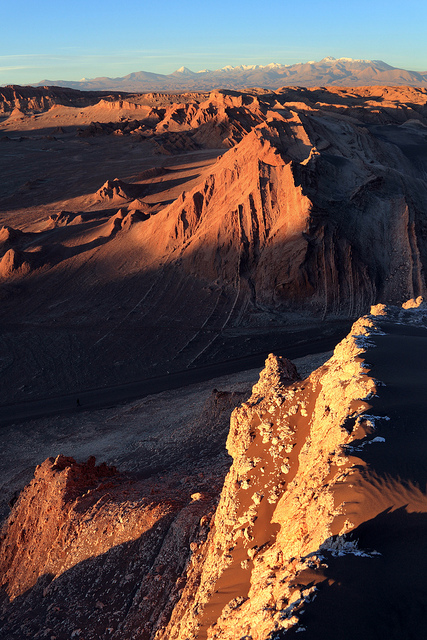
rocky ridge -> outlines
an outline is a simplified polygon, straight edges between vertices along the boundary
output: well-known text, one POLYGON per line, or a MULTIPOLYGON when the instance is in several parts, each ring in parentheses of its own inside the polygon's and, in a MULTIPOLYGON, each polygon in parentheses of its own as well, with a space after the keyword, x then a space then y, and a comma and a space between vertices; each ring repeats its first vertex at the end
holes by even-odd
POLYGON ((224 473, 224 459, 211 459, 210 469, 203 464, 143 480, 128 477, 103 464, 96 466, 93 457, 85 463, 78 463, 70 457, 59 456, 48 459, 36 468, 34 479, 18 498, 1 539, 2 590, 0 622, 0 638, 53 637, 58 639, 81 636, 87 639, 135 637, 147 638, 166 620, 183 584, 182 574, 194 547, 204 539, 224 473))
MULTIPOLYGON (((358 315, 380 299, 395 303, 402 299, 424 294, 426 261, 424 208, 425 194, 418 169, 403 145, 390 157, 388 132, 374 135, 359 124, 293 111, 291 107, 288 113, 273 112, 218 161, 205 182, 179 198, 145 226, 144 236, 169 263, 181 264, 186 271, 203 279, 233 287, 241 314, 248 308, 308 309, 316 313, 358 315), (392 248, 383 253, 382 246, 392 248)), ((419 139, 420 153, 425 141, 423 133, 419 139)))
POLYGON ((175 609, 166 637, 225 638, 250 636, 257 640, 298 624, 298 612, 316 591, 313 586, 298 589, 294 584, 299 573, 319 565, 322 546, 345 544, 345 536, 355 525, 346 515, 344 505, 336 502, 335 495, 355 472, 355 461, 345 455, 345 449, 351 442, 365 437, 368 429, 364 415, 369 407, 366 399, 375 392, 375 381, 366 374, 363 367, 363 337, 375 332, 375 325, 371 318, 363 318, 353 325, 350 336, 337 346, 332 359, 303 382, 297 382, 286 361, 270 356, 250 399, 233 413, 227 447, 233 458, 233 464, 227 476, 207 543, 207 551, 201 567, 200 587, 191 594, 192 581, 175 609), (228 600, 234 586, 236 597, 228 600))
MULTIPOLYGON (((35 478, 20 497, 2 533, 1 557, 4 592, 2 625, 9 638, 53 636, 59 640, 66 637, 99 638, 223 638, 248 637, 259 640, 305 631, 306 612, 317 611, 314 599, 328 602, 328 576, 336 558, 354 558, 366 568, 377 562, 381 554, 357 539, 366 539, 366 526, 389 513, 427 513, 424 494, 408 479, 378 474, 378 461, 384 460, 383 441, 392 440, 396 427, 386 414, 372 415, 372 406, 384 393, 382 383, 373 376, 368 362, 384 349, 389 335, 400 326, 424 332, 425 310, 421 298, 406 304, 401 312, 378 305, 354 324, 348 337, 338 344, 331 359, 303 381, 290 361, 270 355, 249 400, 233 411, 227 445, 233 462, 224 481, 217 506, 225 460, 196 465, 183 482, 179 471, 137 482, 103 466, 97 468, 93 459, 82 465, 63 457, 49 459, 37 469, 35 478), (83 579, 83 570, 91 576, 98 575, 93 587, 83 579), (66 613, 64 597, 79 604, 66 613), (20 619, 20 607, 25 607, 27 619, 20 619), (46 502, 46 491, 53 497, 46 502), (84 587, 84 596, 76 595, 84 587)), ((417 613, 408 628, 415 630, 424 618, 417 613)), ((419 598, 416 584, 410 598, 419 598)))
MULTIPOLYGON (((22 115, 29 112, 36 113, 45 111, 56 105, 75 106, 82 108, 92 105, 100 101, 101 94, 98 92, 83 92, 64 87, 23 87, 19 85, 12 85, 4 87, 0 87, 0 115, 10 115, 15 110, 22 115)), ((108 92, 102 92, 104 96, 116 97, 120 97, 108 92)))
POLYGON ((96 384, 110 386, 220 361, 252 353, 272 351, 277 342, 266 344, 272 325, 281 335, 301 327, 356 318, 380 300, 390 304, 425 294, 427 257, 426 188, 426 89, 366 86, 357 90, 333 88, 233 91, 190 94, 129 96, 111 109, 102 96, 102 106, 63 107, 2 122, 11 137, 1 142, 5 149, 3 193, 15 179, 16 190, 1 200, 7 229, 0 247, 0 272, 3 322, 14 330, 4 337, 7 365, 19 384, 0 391, 6 403, 27 394, 68 393, 96 384), (29 170, 17 157, 16 147, 29 152, 29 170), (66 124, 65 130, 46 140, 54 125, 66 124), (110 154, 118 161, 105 176, 110 154), (30 134, 24 140, 15 136, 21 128, 30 134), (82 168, 78 181, 75 176, 74 163, 82 168), (73 163, 59 161, 72 153, 73 163), (37 375, 26 376, 36 365, 37 375), (131 103, 142 109, 126 110, 131 103))

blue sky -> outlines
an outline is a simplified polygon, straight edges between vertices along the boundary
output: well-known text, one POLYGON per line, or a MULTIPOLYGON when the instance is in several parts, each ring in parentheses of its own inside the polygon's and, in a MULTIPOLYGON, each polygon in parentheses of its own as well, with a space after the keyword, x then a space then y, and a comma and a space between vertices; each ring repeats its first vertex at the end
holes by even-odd
POLYGON ((287 64, 321 59, 325 56, 380 59, 394 66, 427 72, 427 2, 418 0, 395 1, 369 0, 354 2, 331 0, 280 1, 224 0, 208 2, 189 0, 156 2, 108 0, 0 0, 0 84, 12 83, 23 84, 43 80, 76 80, 100 76, 115 77, 142 70, 168 74, 183 65, 195 71, 205 68, 215 69, 227 65, 280 63, 287 64))

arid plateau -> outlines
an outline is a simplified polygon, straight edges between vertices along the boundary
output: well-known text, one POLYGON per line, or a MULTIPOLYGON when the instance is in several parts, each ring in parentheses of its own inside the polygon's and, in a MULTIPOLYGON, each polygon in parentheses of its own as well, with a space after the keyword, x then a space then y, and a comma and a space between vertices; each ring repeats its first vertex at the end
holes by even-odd
POLYGON ((0 519, 0 635, 1 639, 47 638, 51 640, 188 640, 205 639, 276 640, 298 634, 309 640, 409 639, 422 637, 427 624, 426 555, 426 451, 425 406, 427 223, 427 89, 405 86, 311 87, 160 93, 78 91, 69 87, 0 87, 0 519))

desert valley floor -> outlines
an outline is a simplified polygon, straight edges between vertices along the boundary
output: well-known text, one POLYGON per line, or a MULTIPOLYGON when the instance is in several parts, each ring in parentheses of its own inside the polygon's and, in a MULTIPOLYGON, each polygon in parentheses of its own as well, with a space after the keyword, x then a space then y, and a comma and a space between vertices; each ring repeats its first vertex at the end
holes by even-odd
POLYGON ((427 620, 423 582, 426 528, 424 403, 426 334, 427 204, 427 90, 408 87, 327 88, 132 94, 76 91, 57 87, 0 87, 0 495, 1 639, 155 640, 201 638, 271 640, 300 633, 308 639, 417 638, 427 620), (349 630, 347 618, 359 619, 349 630))

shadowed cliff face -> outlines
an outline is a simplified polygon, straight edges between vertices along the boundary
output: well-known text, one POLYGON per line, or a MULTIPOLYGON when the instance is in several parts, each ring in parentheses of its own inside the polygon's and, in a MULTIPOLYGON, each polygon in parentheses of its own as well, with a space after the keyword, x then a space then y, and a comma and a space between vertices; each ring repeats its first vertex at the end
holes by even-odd
POLYGON ((374 87, 354 91, 334 89, 285 89, 275 92, 220 92, 174 96, 128 96, 128 100, 100 101, 85 108, 56 105, 52 110, 5 119, 2 126, 12 137, 0 141, 6 150, 5 171, 18 164, 4 184, 16 184, 16 190, 1 200, 8 229, 1 233, 0 273, 1 319, 6 329, 2 335, 5 364, 14 372, 4 382, 4 402, 35 395, 61 394, 93 386, 110 386, 243 356, 250 346, 252 352, 272 350, 267 338, 250 345, 254 330, 267 337, 273 324, 281 331, 315 325, 321 328, 323 319, 356 318, 378 302, 396 303, 425 293, 426 245, 426 91, 374 87), (29 152, 32 177, 23 183, 23 163, 16 160, 16 146, 29 152), (48 140, 54 126, 67 122, 66 131, 48 140), (73 165, 64 161, 64 149, 72 153, 73 165), (16 138, 21 130, 29 133, 29 139, 16 138), (106 166, 120 174, 103 175, 106 166), (108 164, 110 155, 118 154, 114 164, 108 164), (14 388, 7 388, 14 377, 14 388))
POLYGON ((185 568, 193 551, 206 536, 215 501, 223 479, 226 461, 222 455, 210 459, 209 465, 196 463, 142 480, 123 476, 105 465, 96 466, 93 458, 83 465, 63 456, 48 459, 36 469, 34 479, 22 493, 2 534, 0 549, 1 581, 0 620, 0 636, 6 638, 40 637, 43 633, 62 639, 79 636, 90 639, 132 637, 135 633, 142 638, 148 638, 166 622, 185 581, 185 568))
MULTIPOLYGON (((425 288, 424 273, 426 259, 424 206, 426 195, 419 167, 404 148, 391 150, 391 137, 333 118, 292 114, 285 118, 277 114, 265 123, 258 126, 218 161, 203 184, 184 194, 143 228, 142 246, 167 257, 167 261, 204 280, 235 289, 237 314, 260 308, 308 311, 326 316, 335 314, 358 315, 379 299, 391 302, 422 294, 425 288)), ((423 133, 418 140, 420 153, 426 142, 423 133)))
MULTIPOLYGON (((420 399, 424 383, 427 313, 420 299, 401 310, 376 306, 369 316, 361 317, 327 362, 303 381, 290 361, 270 355, 250 398, 233 412, 226 447, 234 460, 223 482, 227 461, 219 455, 136 482, 91 459, 85 465, 61 456, 47 460, 37 468, 34 480, 22 493, 2 533, 0 554, 3 582, 2 627, 8 638, 38 637, 50 633, 60 640, 70 637, 99 638, 189 639, 250 637, 256 640, 287 637, 303 631, 308 638, 359 638, 361 629, 368 640, 378 637, 380 631, 390 637, 415 637, 424 629, 426 497, 424 406, 420 399), (358 625, 348 623, 356 615, 358 625)), ((223 398, 217 391, 208 408, 216 422, 223 398)))
POLYGON ((0 115, 8 115, 13 112, 20 111, 22 115, 27 112, 42 112, 49 109, 55 105, 63 105, 75 107, 85 107, 95 104, 99 101, 102 94, 107 95, 111 98, 116 97, 121 94, 106 92, 83 92, 62 87, 22 87, 18 85, 13 85, 0 88, 0 115))

